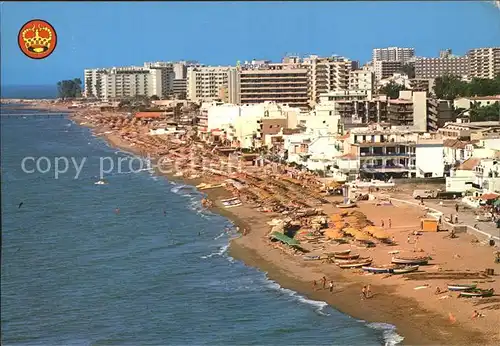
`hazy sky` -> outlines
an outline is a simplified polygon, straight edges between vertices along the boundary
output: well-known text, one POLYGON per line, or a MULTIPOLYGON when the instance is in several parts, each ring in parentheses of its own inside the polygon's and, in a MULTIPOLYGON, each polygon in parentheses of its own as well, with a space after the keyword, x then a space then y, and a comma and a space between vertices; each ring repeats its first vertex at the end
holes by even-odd
POLYGON ((137 2, 133 3, 89 2, 35 2, 17 3, 5 2, 1 4, 1 81, 3 85, 38 85, 55 83, 59 80, 83 76, 83 68, 140 65, 145 61, 194 60, 207 64, 234 65, 237 60, 266 59, 277 61, 287 53, 328 55, 339 54, 363 62, 370 60, 372 48, 391 46, 415 47, 418 56, 437 56, 440 49, 452 48, 455 54, 464 54, 468 49, 477 47, 500 46, 500 10, 489 3, 477 1, 417 2, 336 2, 216 2, 208 3, 186 2, 137 2), (20 52, 17 42, 18 31, 25 22, 36 18, 46 20, 54 26, 58 36, 57 49, 46 59, 37 61, 28 58, 20 52))

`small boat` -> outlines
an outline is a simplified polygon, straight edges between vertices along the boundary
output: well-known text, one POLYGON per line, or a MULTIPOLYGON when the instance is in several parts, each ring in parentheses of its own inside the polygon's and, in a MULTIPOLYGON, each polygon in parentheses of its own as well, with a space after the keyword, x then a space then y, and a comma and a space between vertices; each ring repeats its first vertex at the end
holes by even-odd
POLYGON ((352 259, 335 259, 335 263, 339 264, 356 263, 362 261, 372 261, 372 258, 368 257, 362 257, 364 258, 352 259))
POLYGON ((459 297, 489 297, 493 296, 494 292, 494 289, 492 288, 490 289, 474 289, 460 292, 459 297))
POLYGON ((478 284, 448 284, 447 286, 449 291, 466 291, 474 289, 476 289, 477 285, 478 284))
POLYGON ((377 273, 375 274, 382 273, 390 273, 392 272, 392 268, 390 267, 379 267, 363 266, 362 269, 364 271, 372 273, 377 273))
POLYGON ((419 265, 423 265, 428 264, 429 258, 427 257, 406 258, 402 257, 392 257, 391 263, 398 264, 419 265))
POLYGON ((361 256, 358 254, 334 254, 334 257, 337 259, 341 259, 352 260, 357 259, 361 256))
POLYGON ((100 180, 94 183, 96 185, 107 185, 107 182, 103 180, 100 180))
POLYGON ((303 258, 303 260, 307 261, 320 260, 321 258, 321 256, 317 255, 316 256, 312 255, 304 255, 303 258))
POLYGON ((393 274, 403 274, 413 272, 418 270, 420 266, 416 265, 411 265, 413 266, 399 266, 392 269, 391 272, 393 274))
POLYGON ((358 261, 350 263, 339 263, 337 264, 340 268, 345 269, 353 268, 357 268, 370 265, 372 261, 370 260, 368 261, 358 261))
POLYGON ((349 249, 345 250, 342 250, 336 251, 325 253, 325 255, 329 257, 333 257, 337 255, 346 255, 350 253, 352 251, 349 249))
POLYGON ((357 204, 355 203, 350 203, 346 204, 339 204, 338 203, 337 208, 345 209, 343 208, 352 208, 357 206, 357 204))

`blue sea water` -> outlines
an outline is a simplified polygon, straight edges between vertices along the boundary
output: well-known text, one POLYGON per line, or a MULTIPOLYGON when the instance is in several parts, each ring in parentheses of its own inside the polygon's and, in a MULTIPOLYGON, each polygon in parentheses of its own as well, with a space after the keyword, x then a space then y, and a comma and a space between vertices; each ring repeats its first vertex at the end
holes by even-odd
MULTIPOLYGON (((114 171, 106 176, 109 185, 95 185, 99 174, 100 157, 109 157, 115 160, 129 155, 109 147, 100 139, 93 137, 90 131, 62 118, 1 117, 2 237, 1 310, 2 345, 323 345, 374 345, 393 344, 401 339, 390 325, 365 323, 345 315, 321 302, 310 300, 267 279, 265 274, 229 257, 227 251, 230 237, 237 235, 224 233, 224 228, 233 226, 226 218, 202 210, 200 202, 202 195, 193 189, 185 189, 146 170, 136 173, 114 171), (55 180, 53 167, 46 174, 22 172, 21 161, 26 157, 47 157, 53 165, 56 157, 73 157, 78 163, 87 158, 78 179, 74 179, 76 172, 74 166, 55 180)), ((25 166, 31 170, 36 165, 29 160, 25 166)), ((16 111, 3 109, 3 115, 16 111)))

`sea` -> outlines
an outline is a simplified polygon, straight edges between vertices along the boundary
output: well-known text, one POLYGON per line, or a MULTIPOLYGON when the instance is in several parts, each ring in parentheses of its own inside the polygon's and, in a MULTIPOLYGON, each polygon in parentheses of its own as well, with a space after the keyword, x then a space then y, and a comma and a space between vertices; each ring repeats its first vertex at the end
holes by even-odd
POLYGON ((264 273, 230 257, 228 253, 229 240, 237 235, 230 220, 201 208, 202 194, 193 187, 185 186, 154 174, 143 161, 109 146, 86 129, 63 117, 53 118, 26 116, 37 111, 1 108, 2 251, 1 274, 1 324, 3 345, 314 345, 395 345, 403 340, 392 325, 361 321, 339 312, 322 301, 311 300, 268 279, 264 273), (102 157, 106 165, 105 185, 97 185, 102 157), (120 158, 123 168, 110 170, 111 161, 117 163, 120 158), (54 173, 64 171, 64 156, 69 162, 66 173, 54 173), (8 116, 16 113, 26 114, 18 117, 8 116))

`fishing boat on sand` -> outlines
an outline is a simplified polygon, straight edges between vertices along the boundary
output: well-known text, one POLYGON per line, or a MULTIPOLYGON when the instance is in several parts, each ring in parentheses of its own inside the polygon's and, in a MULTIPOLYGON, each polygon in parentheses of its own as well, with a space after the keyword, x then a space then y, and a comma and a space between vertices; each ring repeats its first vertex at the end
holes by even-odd
POLYGON ((304 255, 303 258, 303 260, 308 261, 320 260, 321 258, 321 256, 317 255, 304 255))
POLYGON ((345 269, 353 268, 357 268, 370 265, 372 261, 373 260, 368 260, 364 261, 354 261, 351 263, 339 263, 337 264, 340 268, 345 269))
POLYGON ((346 255, 350 253, 351 251, 351 249, 346 249, 348 250, 342 250, 330 252, 329 252, 325 254, 329 257, 333 257, 339 255, 346 255))
POLYGON ((392 267, 376 267, 368 266, 364 266, 363 265, 362 270, 370 273, 374 273, 378 274, 383 273, 389 273, 392 271, 392 267))
POLYGON ((459 295, 459 297, 489 297, 493 296, 494 292, 494 289, 492 288, 490 289, 474 289, 466 291, 461 291, 459 295))
POLYGON ((448 284, 447 286, 449 291, 466 291, 474 289, 476 289, 477 285, 478 284, 448 284))
POLYGON ((353 259, 335 259, 334 262, 338 264, 342 264, 355 263, 362 261, 372 261, 372 258, 370 257, 361 257, 363 258, 353 259))
POLYGON ((420 268, 419 267, 418 265, 412 265, 410 266, 398 266, 392 269, 392 274, 404 274, 416 271, 420 268))
POLYGON ((392 258, 391 262, 395 264, 415 265, 424 265, 428 264, 429 258, 430 257, 416 257, 412 258, 408 257, 392 257, 392 258))
POLYGON ((334 256, 336 259, 340 259, 353 260, 358 258, 361 256, 358 254, 352 254, 346 253, 348 254, 334 254, 334 256))
POLYGON ((346 204, 337 204, 337 208, 345 209, 348 208, 353 208, 357 206, 357 204, 355 203, 348 203, 346 204))

